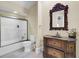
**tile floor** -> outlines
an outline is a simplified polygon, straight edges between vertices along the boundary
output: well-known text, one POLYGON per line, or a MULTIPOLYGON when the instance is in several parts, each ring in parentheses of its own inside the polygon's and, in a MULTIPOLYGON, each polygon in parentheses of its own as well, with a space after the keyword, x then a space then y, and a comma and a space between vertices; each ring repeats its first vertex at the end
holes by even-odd
POLYGON ((7 54, 6 55, 0 56, 0 58, 43 58, 43 54, 41 53, 37 54, 33 51, 28 53, 25 53, 23 48, 18 50, 17 50, 7 54))

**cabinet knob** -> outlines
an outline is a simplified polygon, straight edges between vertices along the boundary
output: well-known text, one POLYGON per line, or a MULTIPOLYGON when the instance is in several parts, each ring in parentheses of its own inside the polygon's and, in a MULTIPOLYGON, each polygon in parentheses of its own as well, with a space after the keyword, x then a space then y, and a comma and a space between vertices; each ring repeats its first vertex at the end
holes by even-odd
POLYGON ((54 44, 56 44, 55 42, 54 44))
POLYGON ((55 54, 54 52, 53 54, 55 54))
POLYGON ((74 47, 69 47, 72 48, 74 47))

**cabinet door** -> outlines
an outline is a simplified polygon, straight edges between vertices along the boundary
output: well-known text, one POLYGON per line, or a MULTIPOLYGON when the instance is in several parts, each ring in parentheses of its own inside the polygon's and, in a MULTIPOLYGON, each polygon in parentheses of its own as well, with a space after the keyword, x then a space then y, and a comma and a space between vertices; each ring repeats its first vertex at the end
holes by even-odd
POLYGON ((61 58, 65 57, 64 56, 64 52, 62 52, 62 51, 51 48, 48 48, 48 54, 54 57, 61 58))
POLYGON ((63 49, 64 51, 65 47, 64 41, 52 39, 48 39, 47 41, 47 45, 53 47, 61 49, 63 49))
POLYGON ((75 43, 73 42, 68 42, 67 45, 67 53, 74 53, 75 51, 75 43))

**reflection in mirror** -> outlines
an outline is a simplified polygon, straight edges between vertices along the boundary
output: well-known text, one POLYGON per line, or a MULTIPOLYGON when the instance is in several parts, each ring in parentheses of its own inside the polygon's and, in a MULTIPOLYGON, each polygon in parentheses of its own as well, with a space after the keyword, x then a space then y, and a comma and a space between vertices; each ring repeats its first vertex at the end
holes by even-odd
POLYGON ((53 20, 52 23, 53 27, 64 27, 64 10, 60 11, 59 11, 52 13, 53 20))

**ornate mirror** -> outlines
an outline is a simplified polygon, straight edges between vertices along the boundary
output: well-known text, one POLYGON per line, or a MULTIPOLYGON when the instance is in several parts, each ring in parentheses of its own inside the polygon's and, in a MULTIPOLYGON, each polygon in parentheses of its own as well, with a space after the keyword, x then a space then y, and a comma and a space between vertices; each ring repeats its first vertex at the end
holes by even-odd
POLYGON ((52 9, 51 11, 50 9, 50 30, 68 30, 68 22, 67 18, 68 10, 68 5, 64 6, 63 4, 57 3, 52 9))

